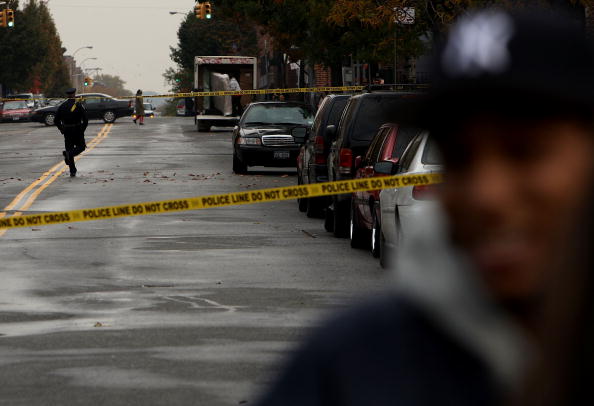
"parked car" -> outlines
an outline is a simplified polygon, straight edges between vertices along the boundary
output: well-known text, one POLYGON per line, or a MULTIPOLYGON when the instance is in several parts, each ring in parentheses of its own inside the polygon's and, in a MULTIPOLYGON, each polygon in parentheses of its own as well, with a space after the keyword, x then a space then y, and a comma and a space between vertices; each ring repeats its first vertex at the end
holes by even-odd
POLYGON ((33 93, 20 93, 16 94, 11 94, 6 97, 6 99, 13 99, 16 101, 25 101, 27 105, 28 108, 35 108, 35 102, 33 93))
POLYGON ((6 101, 0 105, 0 121, 30 121, 33 113, 33 109, 29 106, 27 102, 23 100, 16 100, 12 101, 6 101))
MULTIPOLYGON (((385 189, 380 194, 381 222, 379 233, 380 251, 380 261, 383 267, 388 264, 390 256, 396 251, 399 244, 415 224, 418 219, 423 217, 437 204, 436 193, 437 185, 427 185, 417 186, 413 185, 394 189, 385 189)), ((443 169, 442 160, 437 146, 425 131, 415 136, 409 145, 398 163, 388 160, 376 163, 375 168, 376 173, 391 174, 417 174, 422 175, 428 173, 441 172, 443 169)))
POLYGON ((259 102, 248 105, 233 132, 233 172, 240 174, 246 173, 249 166, 292 167, 296 166, 296 161, 301 145, 305 142, 306 131, 301 132, 299 137, 292 132, 294 128, 298 127, 302 129, 309 128, 313 121, 313 113, 308 105, 290 102, 259 102))
MULTIPOLYGON (((143 103, 144 108, 145 112, 144 116, 146 117, 153 118, 155 117, 155 110, 154 106, 150 103, 143 103)), ((135 118, 136 116, 136 111, 135 108, 132 117, 135 118)))
MULTIPOLYGON (((106 123, 111 123, 115 122, 117 118, 131 116, 133 112, 133 100, 121 100, 105 94, 97 93, 83 93, 75 96, 80 99, 86 108, 89 119, 101 119, 106 123)), ((59 105, 41 108, 36 110, 32 118, 33 121, 43 123, 48 126, 54 125, 55 116, 59 105)))
MULTIPOLYGON (((328 95, 321 102, 318 108, 311 131, 305 143, 301 148, 297 163, 298 173, 298 184, 310 184, 324 182, 328 181, 328 173, 327 160, 332 140, 331 136, 335 133, 335 129, 351 95, 328 95), (328 126, 333 126, 333 130, 328 131, 328 126)), ((323 209, 329 205, 329 199, 325 197, 316 197, 318 198, 299 199, 298 204, 301 211, 306 212, 308 217, 316 217, 323 213, 323 209)))
MULTIPOLYGON (((356 178, 362 179, 386 175, 376 172, 375 165, 379 162, 391 162, 397 166, 404 151, 414 137, 422 131, 414 128, 400 126, 396 124, 384 124, 379 130, 365 156, 359 156, 355 158, 356 178)), ((350 240, 352 248, 370 248, 374 257, 379 257, 380 253, 379 237, 381 232, 381 223, 380 190, 353 192, 350 216, 350 240)))
MULTIPOLYGON (((336 181, 352 179, 355 174, 355 157, 365 155, 375 135, 382 124, 392 121, 397 110, 403 108, 404 104, 412 98, 418 97, 421 93, 411 92, 370 92, 351 97, 342 116, 336 132, 335 140, 332 142, 328 159, 328 181, 336 181)), ((333 231, 336 237, 347 237, 349 233, 351 200, 351 194, 332 195, 331 205, 327 208, 325 226, 326 230, 333 231)))

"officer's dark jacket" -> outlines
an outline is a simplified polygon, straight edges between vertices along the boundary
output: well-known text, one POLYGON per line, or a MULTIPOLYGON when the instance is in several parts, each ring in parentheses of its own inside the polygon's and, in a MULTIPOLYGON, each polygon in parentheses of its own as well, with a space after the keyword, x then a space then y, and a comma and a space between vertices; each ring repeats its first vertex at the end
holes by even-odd
POLYGON ((69 132, 84 132, 89 124, 85 107, 74 99, 68 99, 60 105, 56 113, 55 122, 56 125, 62 133, 69 132))

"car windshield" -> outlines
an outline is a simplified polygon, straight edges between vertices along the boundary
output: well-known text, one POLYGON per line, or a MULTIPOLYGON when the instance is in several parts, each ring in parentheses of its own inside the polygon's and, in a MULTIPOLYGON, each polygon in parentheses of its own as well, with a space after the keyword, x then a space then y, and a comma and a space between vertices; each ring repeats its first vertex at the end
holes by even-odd
POLYGON ((247 112, 244 121, 244 125, 263 124, 286 124, 307 125, 311 125, 313 121, 313 115, 310 109, 303 106, 276 104, 259 104, 251 107, 247 112))
POLYGON ((149 110, 153 110, 153 106, 152 105, 148 103, 144 103, 143 106, 144 104, 144 109, 149 110))
POLYGON ((6 110, 11 110, 24 109, 28 108, 26 102, 24 101, 9 101, 4 104, 3 109, 6 110))
POLYGON ((371 141, 377 132, 379 127, 387 122, 392 121, 393 112, 403 103, 402 97, 378 97, 365 98, 361 103, 360 111, 358 111, 353 134, 353 139, 361 141, 371 141))

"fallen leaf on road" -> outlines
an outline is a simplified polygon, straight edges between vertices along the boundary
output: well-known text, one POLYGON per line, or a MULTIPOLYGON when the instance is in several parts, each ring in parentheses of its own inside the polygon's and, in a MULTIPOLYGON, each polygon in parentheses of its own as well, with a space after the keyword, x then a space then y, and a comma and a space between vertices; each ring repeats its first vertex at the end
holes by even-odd
POLYGON ((104 325, 100 322, 96 322, 94 325, 94 327, 103 327, 104 325))
POLYGON ((41 229, 38 229, 32 228, 32 231, 41 231, 41 229))
POLYGON ((286 178, 290 176, 287 174, 285 174, 280 177, 282 178, 286 178))
POLYGON ((143 181, 145 182, 143 183, 150 183, 151 181, 147 179, 143 181))

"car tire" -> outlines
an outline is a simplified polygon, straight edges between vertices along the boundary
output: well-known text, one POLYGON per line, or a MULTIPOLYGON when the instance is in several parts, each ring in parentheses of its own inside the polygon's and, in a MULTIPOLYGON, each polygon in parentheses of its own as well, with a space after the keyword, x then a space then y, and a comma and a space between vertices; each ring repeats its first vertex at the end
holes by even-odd
POLYGON ((245 165, 234 153, 233 158, 233 172, 236 174, 246 174, 248 170, 246 163, 245 165))
POLYGON ((333 210, 329 207, 327 207, 324 212, 324 229, 328 232, 333 232, 334 230, 334 219, 333 210))
POLYGON ((362 248, 360 249, 368 248, 369 242, 368 233, 362 228, 358 224, 357 219, 357 215, 353 204, 351 206, 349 226, 349 230, 350 244, 352 248, 362 248))
POLYGON ((47 126, 54 126, 55 124, 55 114, 53 113, 49 113, 44 116, 44 124, 47 126))
POLYGON ((349 206, 346 205, 345 202, 340 202, 340 203, 335 200, 333 210, 333 215, 334 219, 333 222, 334 225, 333 230, 334 236, 340 238, 347 238, 349 235, 349 206))
POLYGON ((103 113, 103 117, 102 117, 104 122, 110 124, 115 122, 117 117, 116 116, 115 112, 111 111, 113 110, 108 110, 103 113))
POLYGON ((324 217, 322 208, 323 206, 323 198, 318 197, 316 198, 309 198, 307 201, 306 214, 308 218, 320 218, 324 217))
POLYGON ((371 253, 374 258, 380 258, 382 249, 381 238, 382 238, 381 225, 380 221, 378 219, 376 214, 373 214, 373 225, 371 233, 371 253))
MULTIPOLYGON (((300 212, 306 212, 309 199, 305 198, 297 198, 298 208, 300 212)), ((301 186, 302 184, 302 182, 299 178, 298 180, 298 185, 301 186)))

